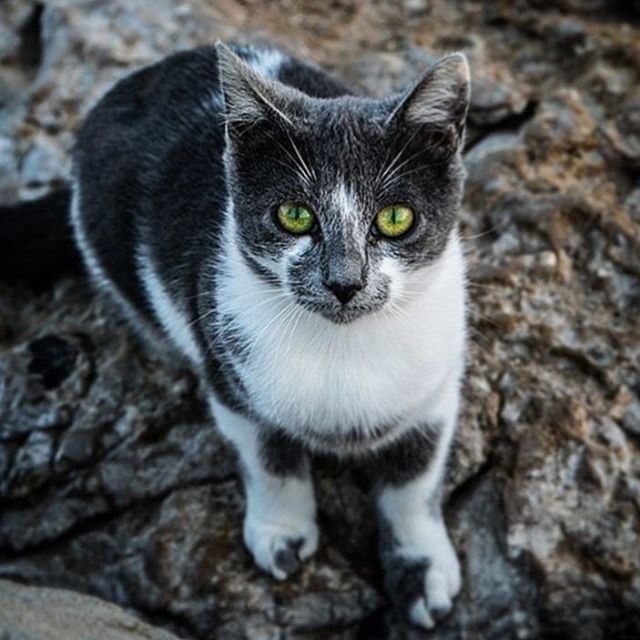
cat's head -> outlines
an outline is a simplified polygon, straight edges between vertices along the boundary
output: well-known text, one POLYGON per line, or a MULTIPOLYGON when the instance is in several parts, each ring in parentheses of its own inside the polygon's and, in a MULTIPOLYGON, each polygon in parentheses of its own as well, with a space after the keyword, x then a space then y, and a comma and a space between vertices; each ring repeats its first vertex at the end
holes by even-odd
POLYGON ((334 322, 345 323, 401 302, 412 295, 412 275, 441 256, 453 231, 462 194, 464 171, 460 155, 469 100, 469 69, 463 54, 452 54, 436 62, 407 93, 382 100, 355 97, 315 98, 259 74, 224 45, 218 45, 227 127, 225 162, 233 208, 233 223, 241 253, 258 276, 282 288, 300 304, 334 322))

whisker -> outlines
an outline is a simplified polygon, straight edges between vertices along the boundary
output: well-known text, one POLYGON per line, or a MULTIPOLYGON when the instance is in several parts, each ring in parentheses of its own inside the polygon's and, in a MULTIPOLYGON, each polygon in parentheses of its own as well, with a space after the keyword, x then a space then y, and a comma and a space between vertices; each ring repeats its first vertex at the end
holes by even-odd
MULTIPOLYGON (((269 296, 265 299, 261 300, 243 310, 245 314, 251 314, 257 309, 275 301, 285 299, 289 297, 289 294, 286 292, 281 292, 279 295, 269 296)), ((225 326, 217 327, 213 330, 224 330, 227 321, 224 319, 225 326)))
POLYGON ((387 176, 388 172, 392 170, 396 162, 397 162, 413 140, 417 134, 418 128, 412 134, 409 139, 396 155, 391 162, 384 169, 384 171, 381 170, 376 178, 376 184, 378 184, 380 180, 384 180, 387 176))
POLYGON ((469 288, 477 289, 496 290, 503 290, 506 285, 502 285, 496 284, 492 285, 484 283, 479 283, 471 281, 467 281, 466 286, 469 288))
POLYGON ((287 132, 287 136, 300 162, 309 176, 310 178, 317 179, 317 177, 314 170, 310 169, 309 167, 303 158, 301 153, 298 147, 288 131, 287 132))
MULTIPOLYGON (((483 340, 485 345, 490 343, 491 342, 490 338, 473 326, 469 324, 469 331, 479 337, 483 340)), ((473 341, 473 339, 470 335, 470 339, 472 339, 473 341)))
POLYGON ((295 330, 293 325, 297 326, 301 314, 304 309, 298 305, 294 305, 292 310, 285 318, 277 329, 277 333, 279 333, 279 338, 277 344, 274 349, 274 353, 280 353, 283 346, 283 342, 287 344, 289 336, 293 335, 295 330))
POLYGON ((273 135, 269 135, 269 137, 287 156, 291 161, 295 167, 294 171, 305 183, 309 183, 311 180, 311 176, 304 167, 300 165, 300 163, 273 135))
POLYGON ((493 326, 494 327, 499 328, 501 325, 491 318, 485 315, 469 306, 467 310, 470 315, 475 318, 493 326))
POLYGON ((204 313, 187 324, 187 328, 190 328, 194 325, 198 323, 205 318, 211 315, 217 311, 217 308, 214 306, 213 308, 208 310, 204 313))
MULTIPOLYGON (((437 163, 433 162, 429 162, 421 165, 408 170, 402 173, 398 174, 396 172, 386 181, 384 186, 388 186, 392 180, 394 181, 399 180, 410 175, 419 171, 422 171, 430 167, 437 167, 446 164, 445 162, 441 162, 437 163)), ((426 150, 422 150, 419 154, 415 154, 412 158, 407 159, 403 165, 419 155, 420 155, 426 152, 426 150)))
POLYGON ((255 351, 258 347, 262 338, 269 329, 272 326, 279 321, 282 317, 288 313, 295 304, 293 301, 285 305, 274 317, 269 320, 256 337, 252 339, 252 347, 247 359, 248 361, 252 360, 255 351))
POLYGON ((493 226, 487 230, 474 235, 466 236, 465 234, 461 234, 461 238, 460 239, 464 242, 477 239, 483 237, 492 233, 506 226, 510 223, 510 220, 503 218, 493 226))
POLYGON ((282 166, 288 169, 304 182, 307 183, 309 182, 308 178, 296 167, 292 166, 285 162, 276 158, 275 161, 282 166))
POLYGON ((400 176, 397 176, 398 171, 399 171, 410 162, 416 158, 424 154, 425 150, 423 149, 410 156, 397 165, 384 179, 382 183, 382 187, 385 187, 392 183, 392 181, 397 179, 406 174, 400 174, 400 176))

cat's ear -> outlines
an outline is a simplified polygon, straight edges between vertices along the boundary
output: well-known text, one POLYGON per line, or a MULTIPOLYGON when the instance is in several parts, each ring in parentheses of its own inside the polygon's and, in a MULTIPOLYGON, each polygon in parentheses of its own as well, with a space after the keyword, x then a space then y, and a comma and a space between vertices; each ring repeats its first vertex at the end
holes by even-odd
POLYGON ((261 76, 239 56, 223 43, 217 42, 216 47, 219 75, 222 88, 227 122, 231 127, 242 129, 244 125, 251 125, 266 118, 276 118, 291 125, 294 116, 296 99, 299 92, 292 90, 278 82, 261 76))
POLYGON ((458 136, 462 133, 469 107, 470 95, 470 75, 469 66, 465 55, 461 53, 453 53, 442 58, 433 64, 416 84, 402 97, 390 116, 389 121, 395 118, 401 118, 409 125, 414 125, 445 129, 453 127, 458 136))

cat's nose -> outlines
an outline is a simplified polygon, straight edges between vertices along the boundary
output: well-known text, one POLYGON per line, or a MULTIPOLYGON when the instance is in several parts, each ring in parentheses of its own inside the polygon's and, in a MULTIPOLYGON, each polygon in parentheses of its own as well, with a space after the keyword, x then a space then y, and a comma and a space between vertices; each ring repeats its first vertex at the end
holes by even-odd
POLYGON ((363 286, 360 282, 329 281, 324 284, 335 296, 342 304, 345 304, 353 298, 357 291, 361 290, 363 286))

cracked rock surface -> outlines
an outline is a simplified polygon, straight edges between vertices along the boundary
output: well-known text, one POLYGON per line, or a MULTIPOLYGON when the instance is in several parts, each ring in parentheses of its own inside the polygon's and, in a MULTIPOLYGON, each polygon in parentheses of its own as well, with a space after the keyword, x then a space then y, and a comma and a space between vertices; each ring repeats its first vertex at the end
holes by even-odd
MULTIPOLYGON (((469 175, 462 225, 469 257, 471 337, 463 412, 447 485, 447 517, 463 566, 464 588, 452 614, 428 636, 437 640, 539 638, 601 640, 640 638, 640 56, 640 7, 637 2, 572 1, 458 2, 442 0, 339 0, 321 5, 310 0, 158 1, 6 0, 0 6, 0 201, 35 197, 66 181, 74 132, 87 110, 117 78, 172 51, 223 38, 244 41, 271 40, 340 74, 355 88, 378 96, 404 87, 438 54, 460 48, 470 57, 474 83, 466 159, 469 175)), ((315 470, 323 537, 318 555, 294 578, 279 584, 257 572, 241 541, 242 492, 231 454, 212 427, 189 370, 141 347, 125 324, 82 278, 67 278, 36 292, 16 283, 0 284, 0 578, 0 637, 34 640, 90 638, 102 620, 117 627, 94 637, 211 639, 420 638, 424 635, 399 627, 389 613, 376 558, 375 528, 362 473, 351 465, 319 460, 315 470), (75 616, 63 635, 58 611, 65 606, 75 616)))

